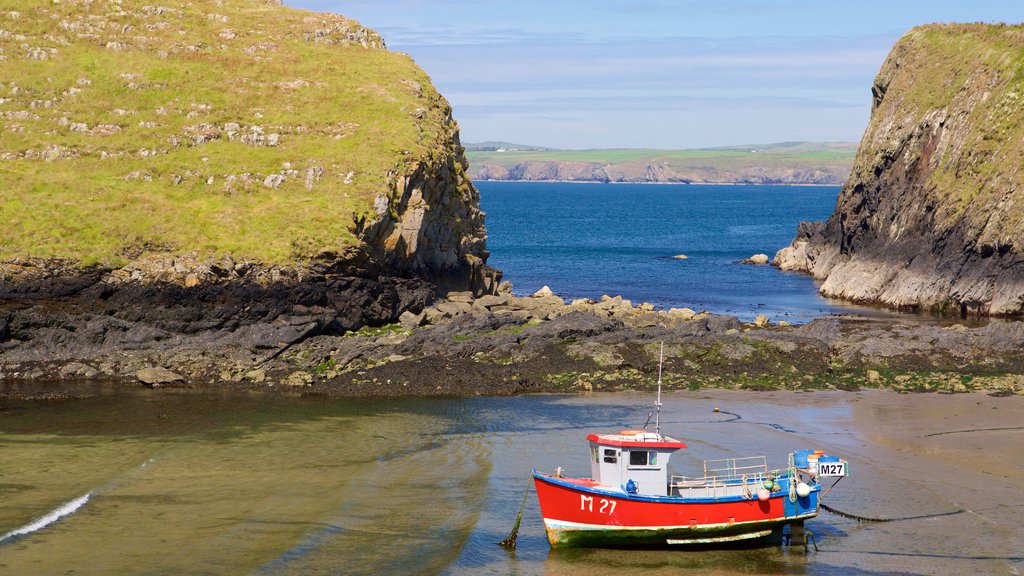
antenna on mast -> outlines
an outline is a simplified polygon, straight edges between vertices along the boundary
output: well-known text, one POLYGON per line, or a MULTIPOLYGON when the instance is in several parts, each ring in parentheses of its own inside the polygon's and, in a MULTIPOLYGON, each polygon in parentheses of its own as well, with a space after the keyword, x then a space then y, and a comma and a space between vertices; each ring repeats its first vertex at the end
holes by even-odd
POLYGON ((655 405, 656 411, 655 419, 656 429, 656 433, 660 435, 660 409, 662 405, 661 398, 662 373, 664 350, 664 343, 662 340, 661 344, 659 358, 659 363, 657 398, 655 405))

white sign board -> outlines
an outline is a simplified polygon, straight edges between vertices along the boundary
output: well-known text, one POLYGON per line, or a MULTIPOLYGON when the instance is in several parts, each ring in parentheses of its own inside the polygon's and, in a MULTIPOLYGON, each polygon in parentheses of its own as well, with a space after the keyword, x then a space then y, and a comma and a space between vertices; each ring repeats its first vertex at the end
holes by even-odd
POLYGON ((831 462, 819 462, 817 464, 817 477, 842 477, 847 475, 846 463, 845 461, 831 462))

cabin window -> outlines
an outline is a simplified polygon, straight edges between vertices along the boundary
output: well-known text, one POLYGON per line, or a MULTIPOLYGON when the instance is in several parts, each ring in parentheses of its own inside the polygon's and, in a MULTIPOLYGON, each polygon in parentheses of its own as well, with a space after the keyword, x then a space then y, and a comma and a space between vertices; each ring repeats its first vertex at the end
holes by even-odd
POLYGON ((613 464, 617 463, 617 457, 615 449, 604 449, 604 455, 603 459, 605 463, 609 463, 613 464))
POLYGON ((646 466, 648 463, 648 451, 630 451, 629 465, 634 466, 646 466))
POLYGON ((657 451, 630 451, 629 462, 630 466, 657 466, 657 451))

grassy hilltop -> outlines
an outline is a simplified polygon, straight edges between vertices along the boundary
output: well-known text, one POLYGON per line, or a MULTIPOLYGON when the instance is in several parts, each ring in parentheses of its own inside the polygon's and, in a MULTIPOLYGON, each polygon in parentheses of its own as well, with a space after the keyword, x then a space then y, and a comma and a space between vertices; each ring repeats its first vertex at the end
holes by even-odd
POLYGON ((0 0, 0 245, 0 260, 26 256, 65 258, 115 267, 146 252, 228 253, 269 263, 286 263, 343 251, 357 242, 354 220, 370 212, 379 193, 387 193, 390 179, 412 163, 430 157, 446 137, 450 110, 423 72, 408 56, 387 51, 378 34, 345 17, 290 9, 265 0, 171 0, 157 4, 141 0, 50 1, 0 0))

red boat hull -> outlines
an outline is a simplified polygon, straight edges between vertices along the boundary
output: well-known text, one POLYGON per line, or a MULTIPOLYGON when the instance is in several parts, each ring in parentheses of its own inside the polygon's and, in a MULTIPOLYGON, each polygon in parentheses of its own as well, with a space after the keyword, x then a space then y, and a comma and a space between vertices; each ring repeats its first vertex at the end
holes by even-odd
POLYGON ((534 480, 549 542, 553 547, 576 546, 651 546, 681 544, 703 544, 732 541, 767 536, 787 523, 799 523, 818 514, 817 485, 810 496, 791 501, 787 490, 775 493, 766 501, 750 498, 696 499, 631 495, 599 487, 587 478, 557 478, 534 471, 534 480))

